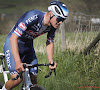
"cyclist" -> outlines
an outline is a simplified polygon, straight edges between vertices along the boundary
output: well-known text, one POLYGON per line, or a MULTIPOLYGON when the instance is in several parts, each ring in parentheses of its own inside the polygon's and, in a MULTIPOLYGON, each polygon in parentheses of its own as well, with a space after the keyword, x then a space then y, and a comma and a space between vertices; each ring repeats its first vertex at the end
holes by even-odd
MULTIPOLYGON (((50 6, 48 8, 48 12, 44 12, 37 10, 32 10, 27 12, 20 18, 11 31, 8 35, 5 41, 4 48, 4 52, 8 68, 10 72, 11 78, 17 77, 16 76, 20 71, 24 71, 24 69, 22 63, 27 63, 36 64, 38 63, 33 46, 33 40, 37 37, 43 34, 48 33, 47 35, 46 48, 49 64, 50 63, 52 64, 54 62, 54 66, 52 66, 48 67, 52 70, 56 68, 57 64, 56 62, 53 61, 54 42, 55 32, 56 30, 59 26, 68 16, 68 11, 67 6, 63 3, 59 1, 51 1, 50 6)), ((3 85, 3 90, 9 90, 17 86, 22 80, 23 79, 18 78, 18 80, 13 81, 12 79, 8 80, 4 86, 3 85)), ((34 67, 36 68, 30 69, 31 80, 33 84, 37 84, 37 80, 38 68, 34 67)))

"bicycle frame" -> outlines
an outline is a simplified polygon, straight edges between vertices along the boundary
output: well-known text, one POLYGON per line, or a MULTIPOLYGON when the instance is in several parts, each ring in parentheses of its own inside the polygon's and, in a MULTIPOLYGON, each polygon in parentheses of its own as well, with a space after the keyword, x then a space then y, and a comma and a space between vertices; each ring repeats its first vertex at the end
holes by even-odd
POLYGON ((23 84, 22 82, 22 87, 20 87, 24 89, 22 90, 26 89, 24 90, 30 90, 30 87, 33 87, 33 83, 32 85, 30 78, 29 69, 27 68, 25 68, 24 77, 23 84))
MULTIPOLYGON (((5 84, 8 80, 8 75, 9 71, 6 71, 5 67, 4 60, 5 57, 3 53, 0 53, 1 64, 0 67, 0 73, 3 73, 4 80, 5 84)), ((2 90, 1 88, 0 90, 2 90)))
MULTIPOLYGON (((25 68, 24 77, 24 81, 23 79, 21 90, 33 90, 29 88, 31 88, 38 87, 42 89, 40 90, 46 90, 44 88, 38 85, 34 85, 32 84, 30 79, 29 68, 27 67, 35 68, 33 67, 42 66, 47 66, 52 65, 53 67, 54 64, 55 63, 51 64, 38 64, 34 65, 28 64, 27 65, 23 64, 24 70, 25 68)), ((0 69, 1 73, 3 73, 5 84, 8 80, 8 75, 6 75, 10 72, 5 70, 4 57, 5 59, 4 54, 1 54, 0 52, 0 58, 2 62, 1 68, 0 69)), ((12 79, 12 80, 16 80, 20 77, 21 78, 23 72, 21 72, 17 75, 18 76, 12 79)), ((52 70, 50 70, 49 74, 44 77, 47 78, 52 74, 52 70)), ((56 75, 55 69, 54 68, 55 77, 56 75)), ((2 90, 1 88, 0 90, 2 90)), ((36 90, 37 90, 37 89, 36 88, 36 90)))
POLYGON ((38 90, 36 89, 35 88, 35 87, 38 88, 38 87, 42 89, 38 89, 39 90, 46 90, 46 89, 38 85, 33 85, 30 79, 29 69, 27 68, 25 68, 24 77, 24 81, 23 79, 22 85, 20 90, 34 90, 38 90), (32 89, 32 88, 33 88, 33 89, 32 89))
MULTIPOLYGON (((46 90, 44 88, 38 85, 34 85, 31 83, 29 71, 29 67, 32 68, 39 66, 45 66, 54 65, 54 63, 52 64, 34 64, 36 65, 28 64, 23 64, 23 66, 25 70, 24 75, 24 79, 21 90, 37 90, 37 89, 34 88, 40 88, 38 90, 46 90)), ((11 80, 16 80, 20 77, 21 78, 23 72, 21 71, 16 77, 11 80)), ((52 74, 52 70, 50 70, 49 74, 44 77, 47 78, 52 74)), ((56 75, 55 69, 54 71, 55 75, 56 75)))

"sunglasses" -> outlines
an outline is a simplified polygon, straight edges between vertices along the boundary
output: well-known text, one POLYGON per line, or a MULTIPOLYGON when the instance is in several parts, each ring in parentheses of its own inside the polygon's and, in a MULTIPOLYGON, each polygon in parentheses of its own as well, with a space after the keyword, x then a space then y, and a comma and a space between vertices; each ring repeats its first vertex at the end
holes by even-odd
POLYGON ((61 22, 62 20, 62 23, 65 19, 66 18, 58 17, 57 18, 57 22, 61 22))
MULTIPOLYGON (((62 22, 66 19, 58 16, 57 19, 57 21, 58 23, 62 21, 62 22)), ((51 19, 56 15, 54 15, 49 18, 51 19)))

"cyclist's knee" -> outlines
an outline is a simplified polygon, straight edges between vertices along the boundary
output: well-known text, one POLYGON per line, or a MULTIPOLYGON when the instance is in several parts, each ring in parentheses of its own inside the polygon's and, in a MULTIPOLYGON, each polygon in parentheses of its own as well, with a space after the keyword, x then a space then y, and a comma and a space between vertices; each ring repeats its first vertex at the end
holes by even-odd
POLYGON ((30 74, 32 84, 37 84, 37 75, 30 74))

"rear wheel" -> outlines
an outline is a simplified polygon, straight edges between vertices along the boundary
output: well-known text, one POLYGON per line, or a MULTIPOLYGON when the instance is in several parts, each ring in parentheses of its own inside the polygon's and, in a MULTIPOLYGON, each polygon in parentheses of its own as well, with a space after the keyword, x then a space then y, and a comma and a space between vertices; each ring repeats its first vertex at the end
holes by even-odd
POLYGON ((0 89, 2 89, 3 85, 2 81, 1 83, 0 81, 0 89))

